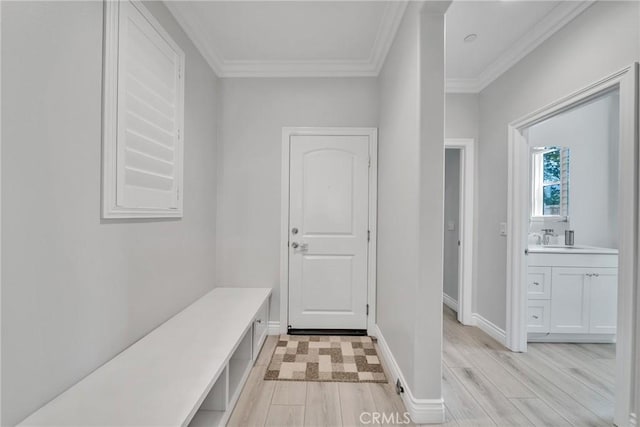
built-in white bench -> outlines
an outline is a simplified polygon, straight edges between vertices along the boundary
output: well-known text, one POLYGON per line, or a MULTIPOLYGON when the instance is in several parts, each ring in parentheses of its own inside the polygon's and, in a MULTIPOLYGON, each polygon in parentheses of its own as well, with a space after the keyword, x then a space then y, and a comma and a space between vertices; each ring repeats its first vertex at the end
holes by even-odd
POLYGON ((33 426, 216 426, 225 424, 235 404, 267 334, 267 329, 271 289, 255 288, 217 288, 198 300, 144 337, 24 420, 20 425, 33 426))

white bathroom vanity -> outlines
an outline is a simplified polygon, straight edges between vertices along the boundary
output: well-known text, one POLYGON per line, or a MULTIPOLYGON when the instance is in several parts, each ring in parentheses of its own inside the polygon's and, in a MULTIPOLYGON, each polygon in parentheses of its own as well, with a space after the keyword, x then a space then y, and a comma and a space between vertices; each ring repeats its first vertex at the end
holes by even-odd
POLYGON ((618 261, 618 251, 614 249, 580 246, 548 245, 530 245, 528 249, 527 300, 527 322, 528 342, 581 342, 604 343, 615 342, 617 313, 618 261))

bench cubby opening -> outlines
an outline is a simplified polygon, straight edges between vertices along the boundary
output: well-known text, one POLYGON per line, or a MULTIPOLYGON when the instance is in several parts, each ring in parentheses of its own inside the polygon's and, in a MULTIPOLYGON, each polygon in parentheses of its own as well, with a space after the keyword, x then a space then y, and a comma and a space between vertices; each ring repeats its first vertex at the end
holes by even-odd
POLYGON ((224 369, 214 384, 211 390, 201 405, 198 411, 190 423, 188 427, 210 427, 222 425, 225 417, 228 406, 228 377, 229 370, 227 365, 224 369))
POLYGON ((229 402, 234 402, 239 394, 246 378, 253 364, 253 338, 253 332, 252 327, 249 327, 243 337, 236 349, 229 360, 229 402))

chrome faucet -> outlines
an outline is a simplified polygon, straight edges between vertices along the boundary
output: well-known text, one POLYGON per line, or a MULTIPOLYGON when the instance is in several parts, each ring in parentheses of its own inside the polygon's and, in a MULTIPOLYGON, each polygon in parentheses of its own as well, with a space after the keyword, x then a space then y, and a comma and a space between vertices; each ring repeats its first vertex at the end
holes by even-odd
POLYGON ((536 243, 534 244, 538 245, 542 245, 542 235, 539 233, 534 232, 529 234, 530 239, 531 237, 535 238, 536 243))
POLYGON ((542 244, 544 245, 548 245, 550 242, 550 237, 554 236, 554 229, 543 229, 540 231, 544 232, 544 234, 542 240, 542 244))

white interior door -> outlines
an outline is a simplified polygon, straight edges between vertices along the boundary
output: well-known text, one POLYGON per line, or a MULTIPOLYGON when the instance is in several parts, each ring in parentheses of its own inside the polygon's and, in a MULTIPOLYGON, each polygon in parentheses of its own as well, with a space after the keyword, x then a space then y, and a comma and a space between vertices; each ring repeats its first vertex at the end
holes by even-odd
POLYGON ((369 136, 304 135, 290 137, 289 222, 289 324, 292 329, 367 329, 367 302, 369 163, 369 136))

